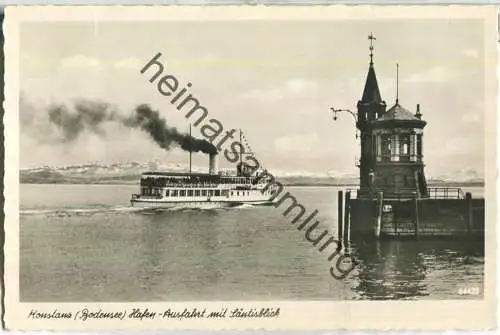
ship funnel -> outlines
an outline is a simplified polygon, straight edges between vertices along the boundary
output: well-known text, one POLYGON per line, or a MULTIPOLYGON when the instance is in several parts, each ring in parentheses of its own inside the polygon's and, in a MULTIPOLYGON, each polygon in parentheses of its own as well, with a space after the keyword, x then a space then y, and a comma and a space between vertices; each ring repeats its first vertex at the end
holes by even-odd
POLYGON ((211 175, 215 175, 217 172, 217 154, 210 154, 209 157, 209 174, 211 175))

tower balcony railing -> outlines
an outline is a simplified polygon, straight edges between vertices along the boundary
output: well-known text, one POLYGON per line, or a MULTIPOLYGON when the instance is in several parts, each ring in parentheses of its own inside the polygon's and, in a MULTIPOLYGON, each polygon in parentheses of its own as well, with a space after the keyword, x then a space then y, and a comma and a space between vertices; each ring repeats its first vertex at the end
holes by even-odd
POLYGON ((376 161, 379 162, 400 162, 404 163, 409 162, 414 162, 421 163, 422 161, 422 156, 415 155, 411 155, 397 154, 399 155, 391 154, 383 154, 381 155, 377 155, 376 157, 376 161))
POLYGON ((428 188, 429 198, 434 199, 464 199, 465 195, 462 189, 457 187, 430 187, 428 188))
MULTIPOLYGON (((462 189, 457 187, 430 187, 426 190, 428 190, 429 199, 464 199, 465 195, 462 189)), ((396 188, 389 190, 387 189, 383 190, 384 194, 384 198, 389 199, 403 200, 404 199, 411 199, 417 195, 417 191, 413 188, 396 188)), ((360 193, 368 196, 370 191, 366 187, 365 189, 355 188, 348 188, 344 190, 351 193, 351 199, 356 199, 360 193)), ((377 191, 383 191, 379 189, 375 189, 373 197, 377 191)))

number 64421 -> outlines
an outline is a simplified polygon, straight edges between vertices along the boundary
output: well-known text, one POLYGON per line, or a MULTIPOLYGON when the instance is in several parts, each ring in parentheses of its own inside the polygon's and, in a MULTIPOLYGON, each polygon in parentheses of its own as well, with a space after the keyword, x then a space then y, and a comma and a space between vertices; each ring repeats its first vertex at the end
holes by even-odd
POLYGON ((480 291, 479 287, 475 286, 471 286, 473 287, 463 287, 458 289, 458 294, 461 295, 479 295, 480 293, 480 291))

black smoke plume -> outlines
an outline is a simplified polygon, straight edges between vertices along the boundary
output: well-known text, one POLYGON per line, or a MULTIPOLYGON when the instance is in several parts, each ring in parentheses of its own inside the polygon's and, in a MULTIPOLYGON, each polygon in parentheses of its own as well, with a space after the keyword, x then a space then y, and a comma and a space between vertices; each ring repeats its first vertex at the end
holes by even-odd
POLYGON ((52 106, 49 110, 49 121, 60 129, 62 133, 62 141, 69 142, 76 140, 81 133, 85 131, 90 131, 104 137, 105 133, 101 126, 104 122, 118 122, 123 125, 130 128, 139 129, 149 134, 152 139, 162 148, 168 150, 177 145, 185 151, 198 152, 202 152, 206 154, 216 154, 217 150, 215 146, 206 140, 197 139, 187 134, 179 132, 175 127, 168 126, 167 121, 161 117, 158 111, 145 104, 138 106, 132 114, 125 117, 116 112, 111 105, 105 103, 86 101, 78 101, 75 105, 74 111, 69 109, 63 105, 52 106))
POLYGON ((147 105, 141 105, 136 108, 134 115, 128 118, 123 119, 123 124, 128 127, 135 128, 139 128, 148 133, 161 148, 170 149, 173 143, 179 144, 182 149, 187 151, 196 152, 200 151, 206 154, 216 154, 217 150, 215 146, 206 140, 197 139, 187 134, 180 133, 176 128, 168 126, 165 119, 161 118, 158 111, 152 109, 147 105))
POLYGON ((65 105, 58 105, 52 106, 49 110, 49 121, 61 130, 64 143, 76 140, 81 133, 86 130, 89 130, 102 136, 106 135, 100 127, 101 124, 107 121, 118 120, 118 114, 113 110, 111 106, 105 103, 81 100, 76 102, 75 105, 74 112, 70 111, 65 105))

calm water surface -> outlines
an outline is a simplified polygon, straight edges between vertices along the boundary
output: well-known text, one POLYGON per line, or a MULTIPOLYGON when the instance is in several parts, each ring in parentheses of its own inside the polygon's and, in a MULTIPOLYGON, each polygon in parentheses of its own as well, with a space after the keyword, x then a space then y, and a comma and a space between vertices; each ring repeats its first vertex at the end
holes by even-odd
MULTIPOLYGON (((21 247, 20 292, 22 301, 166 301, 209 300, 328 300, 361 299, 454 299, 481 298, 481 296, 463 296, 456 294, 462 287, 479 287, 482 292, 484 260, 483 248, 462 242, 444 241, 384 241, 350 245, 349 252, 360 264, 345 280, 337 280, 329 275, 330 263, 325 254, 320 254, 282 213, 284 208, 243 206, 231 209, 178 209, 150 212, 129 207, 130 194, 137 192, 137 187, 130 185, 40 185, 22 184, 21 189, 21 247)), ((338 189, 334 187, 289 187, 289 191, 311 212, 318 208, 321 225, 336 236, 336 197, 338 189)), ((476 196, 482 196, 482 188, 468 189, 476 196)))

